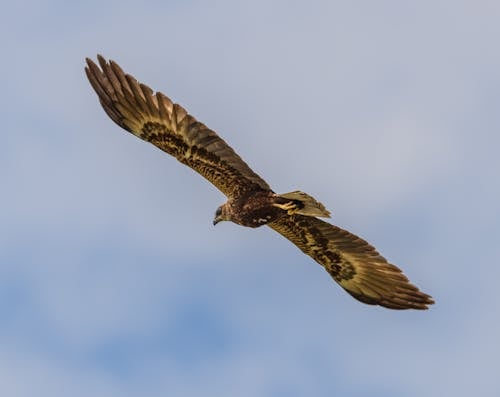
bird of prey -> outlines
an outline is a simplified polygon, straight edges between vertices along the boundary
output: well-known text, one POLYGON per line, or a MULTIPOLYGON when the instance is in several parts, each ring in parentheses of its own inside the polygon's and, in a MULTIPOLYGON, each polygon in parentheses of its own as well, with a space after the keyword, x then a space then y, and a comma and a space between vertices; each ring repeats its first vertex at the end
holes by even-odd
POLYGON ((98 54, 98 65, 87 58, 86 74, 107 115, 122 128, 171 155, 203 176, 228 197, 227 202, 217 208, 213 222, 230 221, 240 225, 254 228, 266 225, 282 235, 321 265, 342 288, 359 301, 392 309, 427 309, 429 305, 434 303, 431 297, 412 285, 399 268, 389 263, 368 242, 345 230, 319 219, 331 215, 324 206, 308 194, 298 191, 277 195, 265 181, 253 171, 223 139, 160 92, 155 92, 125 72, 113 61, 108 62, 98 54))

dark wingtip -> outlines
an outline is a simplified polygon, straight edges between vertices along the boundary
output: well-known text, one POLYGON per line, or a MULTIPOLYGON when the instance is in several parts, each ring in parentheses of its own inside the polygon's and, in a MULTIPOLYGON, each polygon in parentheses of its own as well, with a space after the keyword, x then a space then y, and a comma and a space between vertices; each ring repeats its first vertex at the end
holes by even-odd
MULTIPOLYGON (((431 296, 424 293, 418 290, 414 291, 410 294, 406 293, 400 294, 392 294, 381 299, 367 296, 368 295, 359 294, 351 290, 344 288, 352 297, 363 303, 371 305, 377 305, 394 310, 406 310, 410 309, 417 310, 428 310, 430 305, 435 303, 431 296)), ((411 284, 409 286, 413 287, 411 284)))
MULTIPOLYGON (((97 61, 102 67, 102 65, 107 63, 107 62, 104 56, 100 54, 97 54, 96 59, 97 57, 97 61)), ((85 57, 85 61, 88 66, 93 65, 97 66, 93 59, 89 57, 85 57)))

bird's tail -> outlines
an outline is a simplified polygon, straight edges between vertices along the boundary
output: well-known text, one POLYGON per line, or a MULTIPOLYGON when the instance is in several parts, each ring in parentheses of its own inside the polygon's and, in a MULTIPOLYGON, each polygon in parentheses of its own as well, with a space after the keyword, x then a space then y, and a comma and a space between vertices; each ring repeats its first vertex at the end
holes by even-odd
POLYGON ((290 214, 297 214, 315 217, 323 217, 330 218, 330 212, 318 201, 306 193, 299 191, 294 191, 288 193, 277 195, 274 206, 285 210, 290 214))

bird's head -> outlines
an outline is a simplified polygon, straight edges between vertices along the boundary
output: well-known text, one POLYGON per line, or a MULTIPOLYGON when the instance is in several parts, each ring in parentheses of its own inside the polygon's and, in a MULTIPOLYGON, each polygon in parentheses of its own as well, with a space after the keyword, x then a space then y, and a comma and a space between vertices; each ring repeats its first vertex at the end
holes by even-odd
POLYGON ((227 205, 227 203, 218 207, 215 213, 215 218, 214 216, 213 224, 214 226, 218 223, 222 221, 229 221, 230 219, 228 212, 227 205))

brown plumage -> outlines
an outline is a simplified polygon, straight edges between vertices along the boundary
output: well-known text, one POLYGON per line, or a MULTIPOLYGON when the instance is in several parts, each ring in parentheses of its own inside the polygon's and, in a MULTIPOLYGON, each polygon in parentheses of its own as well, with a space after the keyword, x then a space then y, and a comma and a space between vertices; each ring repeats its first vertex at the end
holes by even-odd
POLYGON ((243 226, 256 227, 266 224, 289 240, 324 267, 331 276, 351 295, 364 303, 380 305, 392 309, 427 309, 430 304, 434 303, 431 297, 412 285, 399 268, 389 263, 366 241, 346 231, 317 218, 330 215, 323 205, 305 193, 297 191, 279 195, 273 192, 267 183, 260 177, 214 132, 188 114, 186 110, 159 92, 154 93, 150 88, 124 72, 114 61, 106 62, 102 56, 98 56, 99 67, 87 57, 86 74, 108 116, 121 127, 142 139, 151 143, 201 174, 228 197, 228 201, 217 209, 214 224, 223 221, 232 221, 243 226))

